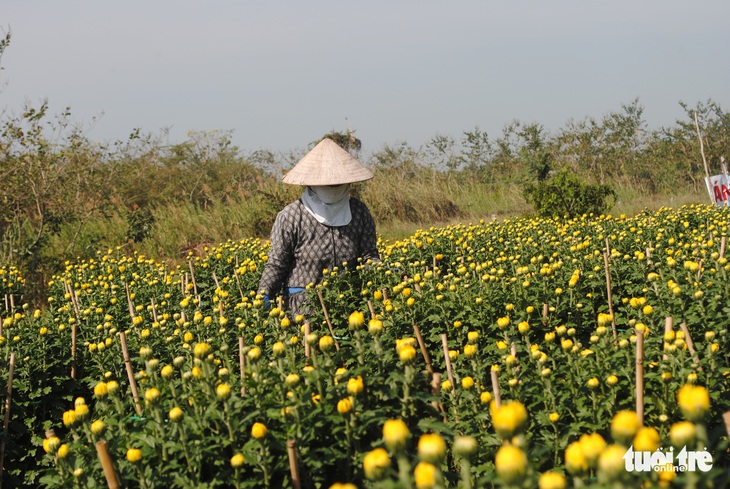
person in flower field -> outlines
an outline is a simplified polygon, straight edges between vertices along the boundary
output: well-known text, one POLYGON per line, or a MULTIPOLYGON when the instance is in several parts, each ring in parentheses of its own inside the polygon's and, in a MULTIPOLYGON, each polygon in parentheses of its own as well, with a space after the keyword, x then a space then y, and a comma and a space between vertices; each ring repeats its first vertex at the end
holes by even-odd
POLYGON ((284 183, 304 186, 301 197, 281 210, 276 217, 270 236, 271 246, 259 285, 259 292, 263 294, 265 303, 279 295, 283 297, 284 307, 294 315, 307 314, 305 305, 307 294, 303 293, 308 285, 320 283, 325 269, 356 265, 359 258, 364 263, 370 260, 374 262, 380 261, 374 220, 366 204, 349 195, 351 184, 371 179, 374 175, 353 156, 330 138, 325 138, 300 160, 282 179, 284 183))

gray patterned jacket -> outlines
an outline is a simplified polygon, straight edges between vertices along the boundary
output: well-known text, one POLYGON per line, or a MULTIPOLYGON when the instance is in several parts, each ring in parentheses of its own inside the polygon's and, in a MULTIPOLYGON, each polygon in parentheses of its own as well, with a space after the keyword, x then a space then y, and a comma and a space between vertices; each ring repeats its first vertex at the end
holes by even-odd
POLYGON ((354 267, 358 259, 379 261, 375 223, 366 205, 355 198, 350 198, 352 221, 344 226, 332 227, 319 223, 306 209, 300 199, 288 205, 277 215, 270 236, 271 246, 258 289, 273 299, 279 292, 288 300, 288 288, 303 288, 311 283, 316 284, 321 280, 323 270, 342 266, 344 261, 354 267))

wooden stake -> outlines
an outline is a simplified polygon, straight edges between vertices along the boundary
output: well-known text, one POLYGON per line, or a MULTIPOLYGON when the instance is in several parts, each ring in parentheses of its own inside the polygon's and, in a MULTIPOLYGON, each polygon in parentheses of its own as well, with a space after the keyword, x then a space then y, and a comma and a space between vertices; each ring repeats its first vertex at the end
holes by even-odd
POLYGON ((372 319, 376 319, 374 318, 376 317, 372 301, 368 299, 367 303, 371 316, 372 319))
POLYGON ((243 336, 238 337, 239 343, 239 362, 240 370, 241 392, 241 396, 244 396, 246 392, 245 383, 245 356, 244 352, 245 344, 245 340, 243 336))
POLYGON ((301 489, 301 484, 299 476, 297 460, 296 451, 296 443, 295 439, 287 439, 287 448, 290 470, 291 475, 292 479, 292 484, 295 489, 301 489))
POLYGON ((135 310, 133 302, 131 296, 129 285, 126 281, 125 283, 125 287, 129 310, 130 316, 132 318, 136 317, 135 316, 135 310))
POLYGON ((305 342, 304 340, 305 353, 305 357, 308 358, 311 356, 311 346, 307 340, 308 336, 311 332, 311 328, 310 323, 309 321, 305 321, 304 326, 305 342))
POLYGON ((607 289, 607 298, 609 313, 611 316, 612 330, 614 338, 615 347, 618 348, 618 341, 617 332, 613 308, 612 301, 612 295, 610 275, 609 257, 610 255, 608 238, 606 238, 606 252, 604 252, 604 258, 605 270, 607 289))
POLYGON ((212 276, 216 285, 216 288, 219 289, 220 287, 219 283, 216 275, 214 271, 212 274, 212 276))
POLYGON ((685 342, 692 357, 695 364, 699 364, 699 358, 697 357, 695 348, 694 348, 692 339, 689 331, 687 327, 686 323, 682 322, 679 326, 685 335, 685 342))
POLYGON ((72 327, 71 350, 72 363, 71 370, 71 378, 75 380, 76 378, 77 362, 76 364, 77 341, 77 324, 75 321, 72 327))
POLYGON ((723 415, 723 418, 726 429, 726 431, 729 437, 730 435, 730 411, 726 411, 723 415))
MULTIPOLYGON (((12 390, 12 386, 15 362, 15 353, 11 353, 9 361, 7 392, 7 395, 5 401, 5 411, 3 425, 3 431, 7 433, 10 417, 12 390)), ((3 471, 6 442, 7 436, 4 436, 0 444, 0 483, 1 485, 3 471)))
POLYGON ((496 407, 499 408, 501 407, 501 395, 499 386, 498 375, 498 370, 491 369, 490 373, 493 391, 493 395, 496 407))
POLYGON ((135 408, 138 415, 142 415, 142 405, 141 405, 133 370, 126 341, 126 336, 123 331, 119 333, 121 346, 122 347, 123 357, 133 397, 133 401, 135 404, 135 408))
POLYGON ((341 350, 340 349, 339 345, 335 336, 332 325, 323 298, 321 291, 318 287, 317 289, 317 293, 321 306, 323 310, 326 321, 337 351, 341 350))
MULTIPOLYGON (((669 332, 673 330, 673 319, 671 316, 667 316, 665 320, 665 326, 664 333, 665 335, 669 332)), ((665 353, 664 355, 663 353, 663 360, 667 360, 669 356, 665 353)))
POLYGON ((425 343, 422 337, 419 327, 414 323, 413 325, 413 329, 426 364, 427 370, 432 376, 434 373, 431 363, 430 357, 425 346, 425 343))
MULTIPOLYGON (((440 397, 441 386, 441 382, 442 374, 439 372, 434 372, 432 377, 431 384, 431 389, 434 396, 440 397)), ((439 400, 432 401, 432 406, 437 410, 444 412, 443 406, 439 400)))
POLYGON ((542 319, 543 325, 546 325, 548 320, 548 317, 549 307, 547 303, 544 303, 543 306, 543 310, 542 319))
POLYGON ((158 320, 156 312, 156 308, 154 300, 154 298, 151 298, 151 307, 153 316, 153 320, 156 324, 158 321, 158 320))
MULTIPOLYGON (((80 311, 77 299, 76 294, 72 287, 66 279, 64 279, 64 284, 66 291, 70 296, 76 317, 79 318, 80 316, 80 311)), ((11 302, 12 300, 12 294, 11 296, 11 302)))
POLYGON ((241 285, 239 277, 237 270, 238 266, 234 269, 234 274, 239 292, 242 300, 245 298, 241 285))
POLYGON ((719 254, 719 258, 723 258, 724 256, 725 249, 726 245, 726 237, 724 236, 722 237, 721 238, 721 245, 719 254))
POLYGON ((197 286, 194 274, 194 270, 193 265, 191 260, 188 260, 189 267, 194 291, 194 294, 197 298, 198 294, 197 286))
POLYGON ((448 379, 452 386, 452 394, 455 394, 455 385, 449 352, 448 346, 447 337, 446 333, 442 333, 441 337, 447 371, 448 379))
POLYGON ((104 440, 99 440, 95 445, 98 457, 100 461, 107 484, 110 489, 115 489, 119 488, 119 481, 110 455, 108 451, 107 442, 104 440))
POLYGON ((636 411, 641 424, 643 425, 644 419, 644 367, 643 369, 644 354, 643 350, 644 344, 644 331, 639 329, 636 333, 636 411))

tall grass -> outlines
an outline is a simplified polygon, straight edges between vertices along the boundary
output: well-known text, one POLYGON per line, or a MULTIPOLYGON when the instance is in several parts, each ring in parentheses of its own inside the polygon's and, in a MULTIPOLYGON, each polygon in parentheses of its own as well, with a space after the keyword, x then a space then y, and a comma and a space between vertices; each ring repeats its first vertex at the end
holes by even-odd
MULTIPOLYGON (((209 246, 228 241, 251 237, 267 239, 277 212, 300 195, 302 188, 283 185, 272 181, 245 195, 234 196, 203 206, 190 202, 161 204, 152 209, 153 220, 147 236, 138 242, 129 239, 130 222, 128 209, 122 207, 84 223, 64 224, 48 238, 41 258, 43 262, 34 281, 39 284, 47 283, 53 274, 62 270, 65 261, 94 257, 97 253, 120 247, 124 253, 136 252, 173 266, 181 263, 188 254, 202 255, 209 246)), ((454 178, 448 174, 422 170, 417 173, 391 169, 378 171, 373 180, 355 186, 353 193, 368 205, 376 222, 378 234, 387 242, 405 238, 421 228, 484 220, 502 219, 528 215, 533 211, 524 199, 520 185, 515 184, 487 185, 474 180, 454 178)), ((617 198, 611 213, 633 215, 646 210, 656 210, 663 206, 674 207, 710 200, 704 193, 689 190, 682 193, 649 194, 627 186, 615 187, 617 198)))

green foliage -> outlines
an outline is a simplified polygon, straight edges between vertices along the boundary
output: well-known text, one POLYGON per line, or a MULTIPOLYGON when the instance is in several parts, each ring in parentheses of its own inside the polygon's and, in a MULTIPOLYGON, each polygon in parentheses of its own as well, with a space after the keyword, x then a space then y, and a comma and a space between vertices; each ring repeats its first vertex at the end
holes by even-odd
POLYGON ((599 215, 609 211, 615 200, 615 193, 611 187, 607 185, 585 183, 578 177, 566 169, 562 169, 548 180, 535 183, 530 183, 523 189, 526 200, 533 205, 539 217, 564 217, 571 218, 587 214, 599 215))
POLYGON ((127 239, 137 243, 142 241, 146 238, 150 237, 152 233, 152 227, 154 224, 155 219, 151 212, 148 208, 135 208, 127 215, 127 222, 128 226, 127 235, 127 239))
POLYGON ((322 137, 320 141, 327 138, 332 140, 347 151, 356 154, 361 150, 362 144, 361 140, 354 136, 354 131, 338 132, 333 130, 322 137))

